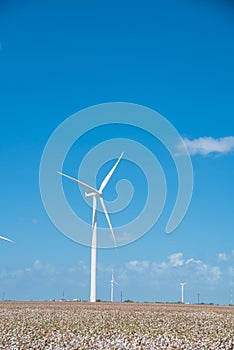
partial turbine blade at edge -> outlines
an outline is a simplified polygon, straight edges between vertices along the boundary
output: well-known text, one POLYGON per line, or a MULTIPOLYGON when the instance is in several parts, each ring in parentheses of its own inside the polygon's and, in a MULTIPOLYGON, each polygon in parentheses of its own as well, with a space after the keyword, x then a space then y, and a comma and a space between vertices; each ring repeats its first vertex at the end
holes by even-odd
POLYGON ((65 177, 66 177, 71 180, 77 183, 81 186, 85 188, 87 190, 95 193, 99 195, 99 193, 96 189, 81 181, 65 174, 61 172, 57 171, 57 173, 65 177))
POLYGON ((112 234, 112 236, 116 250, 117 252, 117 246, 115 237, 113 229, 111 224, 110 219, 105 206, 104 201, 102 197, 98 198, 100 199, 100 202, 102 207, 107 220, 110 230, 112 234))
POLYGON ((102 183, 101 184, 100 189, 99 187, 99 192, 102 193, 102 192, 106 186, 110 179, 113 173, 118 165, 118 164, 120 161, 124 153, 123 151, 115 164, 104 179, 102 183))
POLYGON ((0 235, 0 239, 3 240, 13 243, 15 243, 15 242, 5 237, 1 236, 0 235))
POLYGON ((93 196, 93 204, 92 219, 92 234, 93 232, 94 226, 96 219, 96 214, 97 200, 96 196, 93 196))

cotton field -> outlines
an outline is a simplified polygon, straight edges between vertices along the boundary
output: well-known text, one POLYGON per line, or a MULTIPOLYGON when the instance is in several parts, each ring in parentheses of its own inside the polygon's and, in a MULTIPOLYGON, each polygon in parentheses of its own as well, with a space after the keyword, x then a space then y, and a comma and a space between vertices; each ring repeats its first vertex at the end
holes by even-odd
POLYGON ((189 350, 216 349, 234 349, 234 307, 179 305, 164 304, 116 303, 61 302, 1 302, 0 307, 0 349, 8 350, 27 349, 49 349, 53 350, 72 349, 156 349, 185 349, 189 350))

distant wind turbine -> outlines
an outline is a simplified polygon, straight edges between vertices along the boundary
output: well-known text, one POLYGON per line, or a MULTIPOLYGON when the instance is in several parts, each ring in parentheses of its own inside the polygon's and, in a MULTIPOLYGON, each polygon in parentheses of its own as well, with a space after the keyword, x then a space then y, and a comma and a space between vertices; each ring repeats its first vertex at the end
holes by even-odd
POLYGON ((112 269, 112 278, 110 282, 111 286, 111 297, 110 301, 113 302, 114 300, 114 284, 118 285, 119 287, 119 284, 115 281, 114 277, 114 273, 112 269))
POLYGON ((183 305, 184 303, 184 287, 186 284, 186 282, 182 282, 181 284, 180 282, 181 290, 181 301, 183 305))
POLYGON ((122 152, 120 156, 112 168, 102 182, 100 188, 98 190, 83 182, 79 180, 58 171, 58 174, 64 176, 73 181, 77 183, 84 188, 90 192, 85 194, 85 198, 92 197, 93 199, 92 222, 92 236, 91 259, 91 273, 90 294, 90 302, 96 302, 96 260, 97 238, 97 215, 96 211, 97 207, 97 198, 99 199, 111 232, 112 236, 115 245, 116 247, 116 242, 115 237, 109 216, 102 197, 102 193, 109 181, 120 161, 124 153, 122 152))
POLYGON ((1 236, 0 235, 0 239, 3 240, 13 243, 15 243, 15 242, 5 237, 1 236))

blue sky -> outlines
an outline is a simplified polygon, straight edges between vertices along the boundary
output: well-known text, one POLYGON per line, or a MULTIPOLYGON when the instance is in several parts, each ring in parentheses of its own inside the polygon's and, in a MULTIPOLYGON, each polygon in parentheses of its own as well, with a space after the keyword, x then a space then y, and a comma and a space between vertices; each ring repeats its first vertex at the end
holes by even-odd
MULTIPOLYGON (((186 280, 185 301, 196 302, 198 293, 201 301, 228 304, 234 294, 234 262, 233 213, 234 177, 233 154, 234 120, 233 88, 234 74, 233 63, 234 7, 227 1, 156 1, 102 2, 53 1, 23 1, 19 4, 12 0, 3 2, 0 6, 0 113, 1 117, 0 140, 1 169, 0 176, 1 234, 16 241, 15 245, 0 241, 0 297, 15 299, 44 299, 61 298, 63 290, 66 298, 89 299, 89 289, 90 249, 71 241, 57 230, 48 217, 41 199, 39 185, 39 167, 43 150, 51 134, 65 119, 84 108, 97 104, 117 101, 130 102, 146 106, 160 113, 172 123, 187 143, 191 156, 194 172, 194 190, 190 207, 181 225, 170 235, 165 235, 165 228, 175 197, 174 171, 172 165, 167 163, 163 149, 158 150, 169 185, 166 207, 156 225, 142 237, 133 243, 118 249, 118 256, 112 248, 98 251, 97 297, 106 300, 110 298, 110 281, 112 267, 120 286, 115 288, 115 299, 120 300, 121 290, 124 299, 156 301, 176 301, 180 299, 179 283, 186 280)), ((75 175, 76 163, 81 155, 74 146, 69 155, 66 166, 71 175, 75 175)), ((118 131, 103 129, 101 133, 102 140, 126 135, 127 131, 123 128, 118 131)), ((130 138, 136 139, 147 146, 151 143, 150 136, 129 131, 130 138)), ((75 208, 76 200, 72 193, 72 185, 64 183, 65 191, 75 208)), ((98 133, 85 141, 83 151, 100 139, 98 133)), ((124 173, 124 160, 119 169, 119 177, 124 173)), ((137 185, 132 171, 130 178, 137 185)), ((139 195, 135 206, 141 204, 139 195)))

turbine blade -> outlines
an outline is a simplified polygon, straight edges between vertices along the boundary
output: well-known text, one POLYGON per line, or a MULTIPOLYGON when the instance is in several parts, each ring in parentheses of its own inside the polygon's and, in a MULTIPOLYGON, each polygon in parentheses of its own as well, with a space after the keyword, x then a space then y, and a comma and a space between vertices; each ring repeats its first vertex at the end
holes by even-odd
POLYGON ((116 241, 113 229, 111 224, 110 219, 105 206, 104 201, 102 197, 99 197, 101 205, 103 209, 104 213, 106 217, 106 219, 108 223, 110 230, 112 234, 112 237, 115 245, 116 251, 117 249, 116 241))
POLYGON ((73 181, 77 183, 81 186, 85 188, 85 189, 95 193, 99 195, 99 193, 96 189, 81 181, 65 174, 61 172, 57 171, 57 173, 63 176, 68 178, 73 181))
POLYGON ((119 286, 119 283, 115 281, 114 277, 114 273, 112 269, 112 281, 110 282, 114 283, 119 286))
POLYGON ((97 200, 96 196, 93 196, 93 204, 92 219, 92 233, 93 231, 94 226, 96 219, 96 212, 97 204, 97 200))
POLYGON ((0 235, 0 239, 13 243, 15 243, 15 242, 5 237, 1 236, 0 235))
POLYGON ((104 179, 102 183, 101 184, 99 191, 101 194, 102 192, 106 186, 110 179, 113 173, 118 165, 118 164, 122 157, 124 153, 123 151, 115 164, 104 179))

